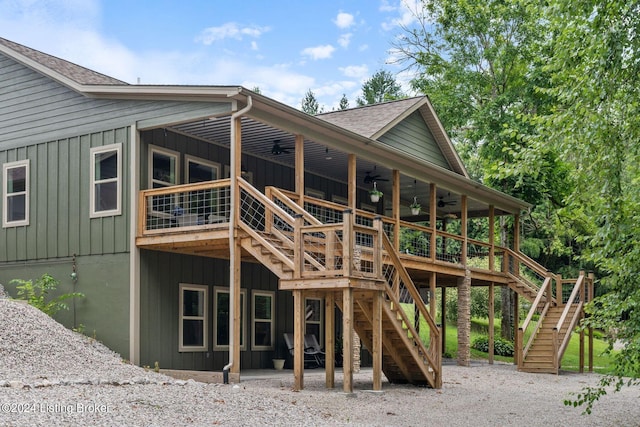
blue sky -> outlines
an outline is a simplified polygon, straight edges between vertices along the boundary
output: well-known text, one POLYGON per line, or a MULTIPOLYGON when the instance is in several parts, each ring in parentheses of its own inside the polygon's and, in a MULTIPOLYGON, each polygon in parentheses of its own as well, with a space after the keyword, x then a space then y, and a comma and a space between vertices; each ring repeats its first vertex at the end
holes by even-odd
POLYGON ((247 0, 235 2, 220 0, 147 0, 0 0, 0 36, 101 72, 130 83, 169 84, 241 85, 251 89, 257 86, 266 95, 297 108, 307 90, 311 89, 327 111, 335 108, 344 92, 353 107, 363 82, 377 71, 383 69, 393 73, 404 87, 411 76, 401 71, 403 67, 388 64, 391 54, 392 42, 401 32, 400 25, 411 26, 416 0, 247 0))

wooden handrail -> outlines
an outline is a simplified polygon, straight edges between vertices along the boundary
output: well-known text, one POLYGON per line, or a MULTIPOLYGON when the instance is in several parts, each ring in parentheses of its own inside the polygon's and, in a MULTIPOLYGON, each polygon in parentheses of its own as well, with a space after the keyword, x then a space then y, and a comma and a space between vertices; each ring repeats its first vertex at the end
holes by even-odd
POLYGON ((536 311, 538 306, 540 303, 546 288, 550 286, 551 282, 551 278, 547 277, 543 284, 540 288, 536 297, 523 324, 520 328, 522 330, 526 330, 536 311))
POLYGON ((584 273, 581 273, 575 285, 561 316, 558 321, 555 328, 558 330, 560 330, 567 316, 572 304, 576 297, 581 287, 584 282, 584 273))
MULTIPOLYGON (((537 273, 541 276, 545 277, 550 274, 554 279, 556 275, 550 272, 534 260, 530 258, 526 255, 520 252, 516 252, 509 248, 504 248, 500 247, 512 257, 518 260, 537 273)), ((495 247, 498 248, 498 246, 495 247)))
MULTIPOLYGON (((402 280, 404 282, 412 297, 416 301, 423 301, 413 282, 409 274, 404 267, 396 252, 393 248, 391 243, 385 234, 383 237, 383 244, 386 251, 402 280)), ((430 313, 427 312, 424 304, 417 304, 421 314, 424 316, 430 328, 437 330, 437 326, 430 313)))
POLYGON ((163 195, 170 195, 175 193, 208 190, 231 186, 230 185, 230 178, 219 180, 188 184, 172 185, 174 186, 152 189, 140 190, 144 197, 163 195))

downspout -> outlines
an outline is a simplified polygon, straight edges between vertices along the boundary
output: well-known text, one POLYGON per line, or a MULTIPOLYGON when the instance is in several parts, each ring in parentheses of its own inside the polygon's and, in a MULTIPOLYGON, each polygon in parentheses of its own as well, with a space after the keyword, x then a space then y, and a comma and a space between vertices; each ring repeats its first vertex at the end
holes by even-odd
POLYGON ((229 322, 229 363, 223 369, 223 383, 229 384, 229 371, 234 363, 234 353, 235 305, 234 303, 237 290, 235 284, 235 252, 234 248, 235 242, 234 233, 236 226, 236 208, 238 204, 238 200, 236 200, 236 189, 238 185, 237 177, 235 140, 236 136, 235 125, 235 120, 239 117, 248 112, 252 107, 252 100, 251 96, 247 96, 247 105, 231 115, 230 126, 231 124, 230 135, 230 209, 229 232, 230 264, 230 277, 229 275, 230 287, 229 322))

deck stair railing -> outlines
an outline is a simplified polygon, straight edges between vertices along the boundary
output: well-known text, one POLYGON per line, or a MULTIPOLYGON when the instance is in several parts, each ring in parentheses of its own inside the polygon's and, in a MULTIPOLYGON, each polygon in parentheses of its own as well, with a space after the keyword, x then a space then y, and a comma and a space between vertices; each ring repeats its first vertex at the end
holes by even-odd
POLYGON ((551 286, 552 280, 550 276, 545 279, 523 323, 519 328, 516 338, 516 351, 519 356, 518 360, 522 363, 526 356, 537 335, 539 329, 542 324, 542 320, 548 311, 551 305, 550 293, 552 292, 551 286), (531 322, 537 313, 540 319, 536 322, 531 322), (523 348, 523 341, 525 337, 528 337, 526 345, 523 348), (532 330, 528 331, 531 325, 532 330))
POLYGON ((573 330, 577 325, 583 313, 584 304, 587 302, 587 298, 591 292, 587 292, 587 281, 591 287, 591 281, 586 278, 584 272, 581 272, 566 303, 564 303, 564 309, 559 320, 553 329, 553 334, 554 352, 555 358, 554 362, 556 368, 559 368, 562 357, 568 345, 573 330))
POLYGON ((383 264, 383 275, 387 283, 386 292, 386 298, 392 303, 388 306, 384 305, 386 314, 390 319, 395 316, 402 321, 402 326, 405 331, 403 338, 408 341, 416 350, 417 361, 432 388, 440 388, 442 379, 441 364, 441 330, 436 324, 432 315, 427 309, 424 301, 399 257, 388 237, 384 234, 383 243, 385 260, 383 264), (425 346, 425 340, 430 344, 425 346))

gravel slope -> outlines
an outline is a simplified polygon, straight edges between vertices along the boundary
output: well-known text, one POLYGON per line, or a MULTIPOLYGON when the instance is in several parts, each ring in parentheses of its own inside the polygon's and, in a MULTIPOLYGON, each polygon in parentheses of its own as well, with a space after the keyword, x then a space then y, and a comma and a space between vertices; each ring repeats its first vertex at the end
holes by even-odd
POLYGON ((371 371, 366 369, 354 376, 355 392, 349 396, 341 392, 341 374, 336 375, 336 389, 325 390, 323 371, 305 370, 305 390, 292 392, 293 376, 291 371, 280 371, 278 377, 246 377, 240 385, 217 385, 175 380, 122 362, 119 356, 98 343, 67 330, 45 315, 30 307, 0 299, 0 426, 67 426, 72 425, 121 426, 224 425, 243 426, 266 425, 469 426, 625 426, 640 425, 639 393, 637 388, 606 396, 597 404, 592 415, 581 415, 582 410, 563 406, 563 399, 587 385, 596 383, 599 375, 567 373, 553 375, 518 373, 512 365, 499 364, 491 366, 475 362, 471 368, 444 365, 444 387, 439 390, 383 383, 383 393, 371 392, 371 371))

